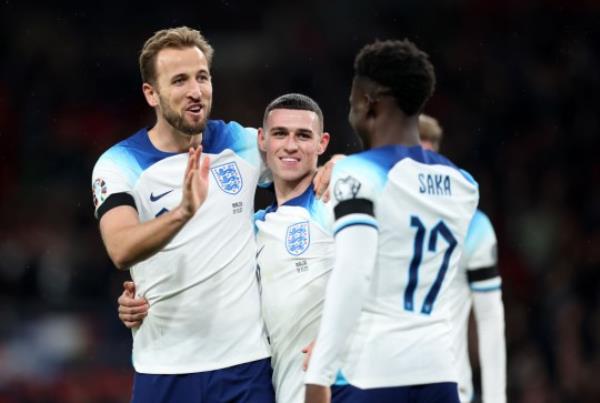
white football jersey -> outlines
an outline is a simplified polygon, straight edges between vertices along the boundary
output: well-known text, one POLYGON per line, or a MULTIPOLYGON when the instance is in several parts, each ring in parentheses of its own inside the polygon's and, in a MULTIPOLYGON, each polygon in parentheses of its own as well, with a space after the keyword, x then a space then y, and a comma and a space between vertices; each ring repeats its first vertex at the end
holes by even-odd
POLYGON ((373 149, 347 157, 336 164, 331 182, 336 213, 335 234, 351 225, 365 225, 376 226, 379 232, 377 258, 369 289, 356 325, 343 358, 342 368, 337 380, 338 384, 349 383, 360 388, 374 388, 457 381, 452 335, 450 302, 446 290, 456 273, 468 227, 478 202, 478 186, 466 172, 460 170, 444 157, 434 152, 423 150, 420 146, 408 147, 393 145, 373 149), (374 222, 356 222, 363 214, 352 214, 352 207, 366 200, 373 203, 374 222))
MULTIPOLYGON (((133 331, 133 364, 137 373, 176 374, 209 371, 265 358, 270 354, 261 317, 258 285, 255 277, 256 247, 252 223, 255 188, 264 167, 257 147, 255 130, 244 128, 235 122, 209 121, 203 133, 203 158, 210 155, 209 192, 205 202, 190 220, 161 251, 129 268, 139 295, 147 299, 150 305, 148 315, 139 328, 133 331)), ((123 195, 132 195, 141 222, 150 221, 180 204, 188 153, 168 153, 157 150, 150 141, 147 130, 143 129, 112 147, 101 156, 93 171, 93 190, 97 216, 123 195)))
POLYGON ((334 249, 332 229, 333 213, 330 206, 316 199, 312 184, 303 194, 278 206, 274 205, 255 214, 255 223, 257 234, 257 258, 261 288, 262 312, 271 344, 273 373, 273 381, 277 402, 288 403, 304 403, 304 373, 302 366, 304 356, 301 350, 316 339, 322 312, 327 281, 334 264, 334 249))
POLYGON ((472 292, 488 292, 499 291, 501 287, 501 279, 496 268, 497 260, 497 241, 493 227, 488 217, 478 209, 471 222, 467 233, 463 255, 460 261, 457 274, 449 287, 449 293, 452 306, 453 339, 457 355, 459 383, 459 394, 461 402, 469 402, 473 400, 472 372, 469 359, 468 346, 468 332, 469 316, 472 305, 472 292))

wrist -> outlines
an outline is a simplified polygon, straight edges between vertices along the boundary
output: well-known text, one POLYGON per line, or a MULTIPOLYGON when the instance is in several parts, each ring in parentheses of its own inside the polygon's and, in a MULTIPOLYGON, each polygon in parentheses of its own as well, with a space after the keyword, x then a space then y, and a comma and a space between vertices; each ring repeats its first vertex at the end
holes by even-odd
POLYGON ((193 216, 193 212, 192 212, 180 205, 172 211, 175 221, 179 223, 184 224, 189 221, 192 217, 193 216))

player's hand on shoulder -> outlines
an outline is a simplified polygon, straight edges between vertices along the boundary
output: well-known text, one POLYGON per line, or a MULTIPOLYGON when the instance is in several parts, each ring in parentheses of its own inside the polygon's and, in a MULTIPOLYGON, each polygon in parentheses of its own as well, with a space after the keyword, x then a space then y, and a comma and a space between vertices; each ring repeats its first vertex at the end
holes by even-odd
POLYGON ((135 293, 136 291, 134 282, 129 281, 123 282, 123 292, 118 299, 119 308, 118 306, 119 318, 127 328, 138 328, 142 323, 143 319, 148 315, 149 305, 146 299, 142 298, 136 298, 135 293))
POLYGON ((202 146, 194 148, 190 148, 188 155, 188 162, 184 177, 182 200, 180 206, 181 213, 185 219, 190 219, 201 206, 204 202, 208 194, 210 158, 205 156, 200 163, 202 152, 202 146))
POLYGON ((333 168, 337 162, 346 156, 342 154, 334 154, 331 158, 326 164, 318 168, 317 173, 313 180, 313 184, 315 192, 318 198, 327 203, 330 198, 329 190, 329 185, 331 180, 331 176, 333 168))

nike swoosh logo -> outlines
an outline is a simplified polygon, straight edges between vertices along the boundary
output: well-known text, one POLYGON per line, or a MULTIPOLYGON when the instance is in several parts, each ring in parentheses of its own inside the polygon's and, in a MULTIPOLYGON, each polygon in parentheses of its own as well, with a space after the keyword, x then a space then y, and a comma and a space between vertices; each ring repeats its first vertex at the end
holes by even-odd
POLYGON ((157 201, 160 199, 173 191, 173 189, 170 190, 156 196, 152 195, 154 194, 152 192, 150 196, 150 201, 153 202, 157 201))

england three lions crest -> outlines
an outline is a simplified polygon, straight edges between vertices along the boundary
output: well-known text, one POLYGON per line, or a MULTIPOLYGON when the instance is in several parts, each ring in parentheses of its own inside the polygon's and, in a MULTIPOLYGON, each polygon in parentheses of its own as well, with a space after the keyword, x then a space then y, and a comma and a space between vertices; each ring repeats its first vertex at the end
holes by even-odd
POLYGON ((286 248, 289 253, 294 256, 297 256, 303 253, 307 250, 310 243, 310 237, 309 222, 301 222, 292 225, 288 227, 286 237, 286 248))
POLYGON ((242 177, 235 161, 210 168, 212 173, 221 190, 229 194, 235 194, 239 193, 242 188, 243 184, 242 177))

